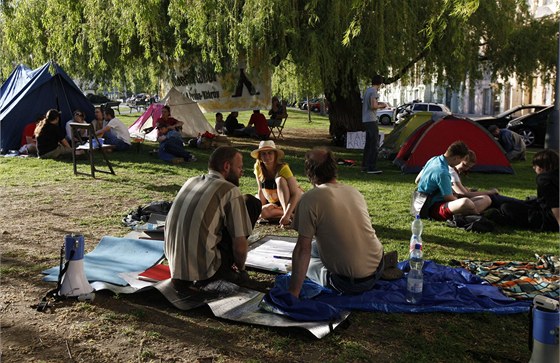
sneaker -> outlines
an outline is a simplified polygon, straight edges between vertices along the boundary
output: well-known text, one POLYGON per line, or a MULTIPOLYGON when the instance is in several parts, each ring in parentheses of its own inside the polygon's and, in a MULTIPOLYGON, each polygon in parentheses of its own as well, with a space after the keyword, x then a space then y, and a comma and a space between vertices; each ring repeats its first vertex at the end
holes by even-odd
POLYGON ((191 162, 196 162, 197 160, 197 158, 193 155, 191 155, 188 161, 191 162))
POLYGON ((367 170, 366 173, 369 174, 379 174, 383 173, 383 171, 378 169, 375 169, 371 170, 367 170))

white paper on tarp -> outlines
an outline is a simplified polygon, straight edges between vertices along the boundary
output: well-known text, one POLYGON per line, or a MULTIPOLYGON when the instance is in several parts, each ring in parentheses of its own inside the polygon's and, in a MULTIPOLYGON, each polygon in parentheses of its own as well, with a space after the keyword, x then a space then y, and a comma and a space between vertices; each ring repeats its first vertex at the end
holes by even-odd
POLYGON ((277 237, 271 237, 263 243, 255 243, 257 246, 249 250, 246 261, 246 266, 253 268, 274 272, 285 273, 291 268, 292 260, 291 260, 293 251, 295 246, 295 242, 282 240, 277 237))
POLYGON ((144 271, 141 271, 137 272, 127 272, 119 273, 118 276, 120 277, 124 280, 132 287, 138 289, 142 289, 142 288, 151 286, 155 285, 155 282, 152 282, 138 279, 139 274, 143 272, 144 271))
MULTIPOLYGON (((359 131, 355 132, 347 132, 346 145, 346 149, 364 149, 365 145, 366 137, 365 138, 366 132, 364 131, 359 131)), ((379 148, 383 145, 385 135, 384 132, 379 132, 379 148)))

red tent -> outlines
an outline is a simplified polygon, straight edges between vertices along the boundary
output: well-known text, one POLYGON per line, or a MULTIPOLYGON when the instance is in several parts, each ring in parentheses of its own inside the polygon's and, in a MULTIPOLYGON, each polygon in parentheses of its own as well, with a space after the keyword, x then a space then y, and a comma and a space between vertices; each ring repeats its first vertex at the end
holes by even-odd
POLYGON ((513 170, 501 147, 485 128, 470 120, 450 115, 435 122, 426 124, 416 130, 402 146, 393 163, 401 168, 404 173, 418 173, 431 157, 443 154, 451 143, 462 140, 477 154, 477 164, 470 170, 474 172, 499 173, 506 173, 513 174, 513 170))

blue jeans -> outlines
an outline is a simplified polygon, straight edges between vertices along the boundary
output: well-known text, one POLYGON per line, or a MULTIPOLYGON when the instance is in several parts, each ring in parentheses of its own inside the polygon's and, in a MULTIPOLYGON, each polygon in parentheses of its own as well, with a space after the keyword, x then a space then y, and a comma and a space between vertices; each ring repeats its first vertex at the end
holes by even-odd
POLYGON ((175 158, 184 158, 186 162, 192 160, 192 155, 184 149, 183 141, 176 138, 170 138, 160 143, 159 150, 158 154, 161 159, 165 161, 170 161, 175 158))
POLYGON ((107 144, 115 146, 115 150, 118 151, 125 151, 129 149, 131 145, 120 139, 111 131, 107 131, 109 132, 104 133, 103 137, 104 139, 104 144, 107 144))
POLYGON ((362 166, 362 170, 369 171, 376 170, 376 164, 378 155, 379 141, 379 130, 377 122, 365 122, 364 124, 366 131, 366 140, 363 155, 362 166))

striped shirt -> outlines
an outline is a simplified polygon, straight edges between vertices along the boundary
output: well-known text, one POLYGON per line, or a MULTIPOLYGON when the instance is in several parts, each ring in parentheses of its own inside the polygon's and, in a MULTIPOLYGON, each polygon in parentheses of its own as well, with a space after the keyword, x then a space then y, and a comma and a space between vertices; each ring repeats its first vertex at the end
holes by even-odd
POLYGON ((251 235, 252 227, 244 200, 238 187, 224 179, 220 173, 211 170, 207 175, 191 178, 185 183, 177 195, 167 216, 165 227, 165 254, 168 260, 172 278, 190 281, 204 280, 214 276, 221 264, 221 257, 218 245, 222 238, 222 231, 225 227, 232 238, 251 235))

